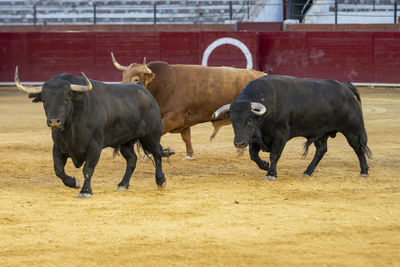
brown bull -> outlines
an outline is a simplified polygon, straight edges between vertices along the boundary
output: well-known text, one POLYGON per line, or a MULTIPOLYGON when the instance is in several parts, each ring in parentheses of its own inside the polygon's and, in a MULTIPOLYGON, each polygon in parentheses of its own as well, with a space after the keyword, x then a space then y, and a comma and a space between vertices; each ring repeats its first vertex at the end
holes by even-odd
POLYGON ((112 60, 116 68, 123 72, 122 82, 142 82, 155 98, 159 106, 162 118, 162 136, 166 133, 180 133, 183 141, 186 145, 186 156, 183 160, 192 160, 194 151, 191 142, 190 127, 200 123, 211 121, 214 128, 210 141, 214 138, 221 126, 230 124, 230 120, 226 118, 215 120, 211 119, 213 112, 222 106, 233 101, 242 89, 248 82, 266 74, 260 71, 227 67, 209 67, 198 65, 184 65, 180 64, 172 65, 164 62, 156 61, 146 64, 145 59, 143 64, 137 64, 133 63, 128 66, 121 66, 115 59, 113 53, 111 53, 112 60))

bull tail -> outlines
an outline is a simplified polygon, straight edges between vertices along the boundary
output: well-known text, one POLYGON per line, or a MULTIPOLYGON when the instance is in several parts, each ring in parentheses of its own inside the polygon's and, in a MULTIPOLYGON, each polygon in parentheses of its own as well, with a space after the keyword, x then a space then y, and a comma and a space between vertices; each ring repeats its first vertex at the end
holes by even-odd
POLYGON ((137 140, 136 143, 138 153, 142 159, 146 158, 151 160, 153 164, 154 165, 155 165, 154 161, 151 155, 152 154, 148 148, 146 143, 141 140, 137 140), (140 151, 141 149, 144 153, 144 156, 141 155, 140 151))
POLYGON ((173 155, 176 153, 169 148, 163 148, 160 144, 161 154, 162 152, 162 157, 165 157, 169 158, 169 156, 173 155))
MULTIPOLYGON (((145 155, 145 157, 150 158, 152 161, 154 166, 154 161, 152 157, 151 156, 152 153, 150 151, 147 147, 145 143, 138 140, 137 144, 138 152, 140 147, 143 151, 145 155)), ((172 149, 168 148, 163 148, 160 143, 159 147, 159 151, 162 157, 166 157, 167 158, 167 162, 170 163, 169 158, 170 156, 175 154, 176 153, 170 150, 172 149)))
POLYGON ((357 88, 350 82, 346 82, 345 84, 346 84, 348 88, 352 91, 354 95, 360 104, 361 106, 361 100, 359 92, 357 88))
POLYGON ((161 153, 162 157, 166 157, 167 159, 167 161, 170 165, 170 160, 169 158, 170 156, 175 154, 175 152, 174 151, 170 151, 172 150, 168 147, 169 148, 163 148, 160 144, 161 153))
MULTIPOLYGON (((141 142, 135 141, 134 145, 133 143, 134 146, 136 142, 136 145, 136 146, 139 157, 142 157, 140 150, 142 147, 140 143, 141 142)), ((120 151, 120 146, 116 146, 118 147, 114 147, 113 156, 114 157, 118 156, 120 151)))
MULTIPOLYGON (((152 154, 147 147, 145 143, 141 142, 139 141, 141 140, 138 140, 134 143, 136 143, 136 147, 139 157, 143 159, 142 155, 140 151, 141 150, 142 150, 147 158, 152 160, 154 166, 154 162, 153 159, 151 155, 152 154)), ((169 158, 170 156, 176 154, 169 148, 163 148, 160 144, 159 146, 160 152, 162 157, 166 157, 168 162, 169 163, 170 163, 169 158)), ((114 148, 113 156, 115 157, 115 156, 119 155, 120 147, 120 146, 114 148)))
POLYGON ((360 139, 361 149, 364 154, 369 158, 371 159, 372 157, 372 153, 370 149, 367 145, 367 135, 365 129, 363 129, 362 134, 361 132, 360 139))

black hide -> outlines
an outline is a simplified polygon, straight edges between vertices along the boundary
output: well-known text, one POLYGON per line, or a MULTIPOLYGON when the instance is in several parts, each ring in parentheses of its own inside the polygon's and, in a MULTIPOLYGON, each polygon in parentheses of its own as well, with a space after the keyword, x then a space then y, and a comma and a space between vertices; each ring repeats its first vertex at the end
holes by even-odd
POLYGON ((160 143, 162 126, 158 105, 152 96, 143 86, 131 83, 114 85, 91 80, 93 90, 86 92, 78 92, 70 90, 70 84, 86 85, 83 78, 67 74, 61 74, 44 83, 41 93, 30 95, 35 103, 42 100, 47 119, 48 125, 52 127, 54 169, 57 176, 61 178, 64 184, 70 187, 79 187, 78 181, 73 177, 68 176, 64 170, 67 158, 71 158, 76 168, 83 166, 84 183, 78 197, 88 197, 92 194, 91 183, 91 178, 103 148, 112 147, 117 151, 119 150, 127 162, 126 172, 118 187, 127 189, 132 174, 135 168, 137 158, 133 148, 134 143, 139 141, 144 150, 153 155, 156 167, 156 182, 158 186, 165 186, 165 179, 161 165, 162 149, 160 143))
POLYGON ((368 176, 368 166, 366 161, 365 154, 369 155, 369 149, 367 145, 367 136, 364 125, 360 96, 357 89, 350 83, 344 83, 332 80, 304 79, 286 76, 268 75, 249 82, 230 106, 229 115, 234 129, 235 137, 234 142, 236 147, 244 147, 248 145, 251 159, 256 162, 260 168, 268 171, 265 179, 272 180, 277 177, 276 165, 287 141, 295 137, 301 136, 307 138, 305 147, 307 151, 309 145, 314 143, 316 150, 314 158, 303 175, 312 175, 315 168, 327 150, 327 137, 335 137, 337 132, 342 133, 359 158, 362 176, 368 176), (263 104, 268 111, 263 115, 259 116, 251 112, 250 102, 257 102, 263 104), (270 152, 270 163, 260 159, 259 150, 270 152))

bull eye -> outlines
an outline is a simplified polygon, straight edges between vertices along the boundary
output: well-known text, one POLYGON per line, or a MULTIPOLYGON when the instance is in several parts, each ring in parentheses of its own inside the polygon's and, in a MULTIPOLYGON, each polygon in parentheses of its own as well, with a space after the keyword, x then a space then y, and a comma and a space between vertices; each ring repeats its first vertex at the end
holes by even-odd
POLYGON ((247 120, 246 123, 248 127, 251 127, 253 125, 253 121, 251 118, 247 120))

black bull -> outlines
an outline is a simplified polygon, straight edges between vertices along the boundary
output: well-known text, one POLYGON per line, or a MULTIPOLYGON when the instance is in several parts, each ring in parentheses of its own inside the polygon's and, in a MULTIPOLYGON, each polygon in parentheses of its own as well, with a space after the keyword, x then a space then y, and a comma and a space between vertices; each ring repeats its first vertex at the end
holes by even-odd
POLYGON ((136 166, 137 158, 133 148, 134 143, 139 141, 145 151, 152 154, 154 158, 156 171, 156 182, 159 187, 164 187, 166 183, 165 177, 162 171, 162 159, 163 153, 160 141, 162 128, 160 112, 157 103, 149 92, 142 85, 130 83, 114 85, 106 84, 83 77, 77 77, 70 74, 60 74, 45 83, 41 87, 29 88, 22 86, 19 82, 16 68, 15 80, 18 88, 29 93, 34 102, 42 102, 46 114, 48 126, 52 128, 53 150, 53 157, 55 173, 67 187, 80 188, 79 181, 65 173, 64 168, 67 158, 71 158, 76 168, 83 166, 84 183, 77 198, 87 198, 92 195, 91 178, 100 157, 102 149, 106 147, 114 147, 115 153, 119 151, 126 160, 126 170, 122 180, 118 185, 119 190, 128 189, 131 176, 136 166))
POLYGON ((315 156, 305 171, 303 176, 311 176, 319 162, 327 151, 327 137, 335 137, 337 132, 342 133, 357 155, 360 163, 362 177, 368 176, 368 167, 365 154, 370 155, 370 151, 367 145, 367 135, 365 130, 362 112, 361 101, 358 91, 351 83, 344 83, 332 80, 303 79, 286 76, 269 75, 252 81, 245 86, 234 102, 222 107, 213 114, 214 119, 227 111, 234 129, 234 146, 242 148, 249 145, 250 158, 262 169, 267 171, 265 180, 270 181, 276 179, 277 175, 276 166, 287 141, 295 137, 301 136, 306 138, 305 149, 305 156, 309 147, 313 142, 316 148, 315 156), (270 163, 260 159, 259 154, 260 150, 270 152, 270 163))

